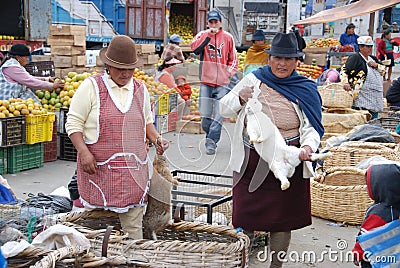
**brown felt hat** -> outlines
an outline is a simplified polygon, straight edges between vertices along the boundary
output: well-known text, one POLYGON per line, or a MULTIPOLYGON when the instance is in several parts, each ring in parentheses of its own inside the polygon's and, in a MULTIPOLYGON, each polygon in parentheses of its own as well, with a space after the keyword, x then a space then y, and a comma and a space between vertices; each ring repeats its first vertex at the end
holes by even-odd
POLYGON ((113 37, 108 47, 102 48, 99 55, 100 59, 106 64, 113 67, 121 69, 132 69, 140 65, 139 58, 137 54, 135 42, 129 37, 125 35, 118 35, 113 37))

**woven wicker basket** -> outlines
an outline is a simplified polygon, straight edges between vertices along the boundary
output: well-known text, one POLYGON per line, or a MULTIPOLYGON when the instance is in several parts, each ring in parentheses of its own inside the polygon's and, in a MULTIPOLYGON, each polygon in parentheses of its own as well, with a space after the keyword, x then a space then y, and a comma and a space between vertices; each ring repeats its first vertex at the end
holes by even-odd
MULTIPOLYGON (((102 257, 104 255, 103 242, 105 241, 106 229, 94 230, 74 223, 89 223, 93 225, 95 215, 97 215, 97 222, 101 220, 99 211, 95 212, 71 213, 58 219, 63 220, 67 220, 62 223, 69 226, 74 226, 90 240, 91 244, 90 252, 94 255, 92 258, 83 258, 75 261, 80 263, 97 261, 98 265, 120 265, 120 267, 128 267, 125 265, 132 263, 147 267, 246 267, 248 263, 248 250, 250 246, 250 241, 248 237, 241 232, 237 233, 235 230, 225 226, 217 226, 204 223, 196 223, 183 221, 169 225, 166 229, 161 232, 157 233, 158 240, 133 240, 123 235, 111 234, 106 244, 107 258, 102 257), (93 221, 88 221, 85 217, 91 217, 93 221)), ((71 260, 61 261, 67 263, 71 263, 71 260)))
POLYGON ((11 219, 15 219, 20 217, 21 210, 21 206, 17 204, 0 204, 0 220, 5 222, 11 220, 11 219))
POLYGON ((329 158, 325 160, 323 165, 325 170, 329 168, 341 166, 349 167, 353 167, 360 163, 363 160, 370 158, 374 156, 381 156, 386 158, 389 160, 399 161, 397 160, 400 159, 400 155, 399 146, 394 143, 383 143, 369 142, 352 141, 348 142, 344 142, 339 146, 331 148, 330 151, 332 154, 329 158))
POLYGON ((315 178, 311 178, 311 199, 312 215, 326 219, 333 220, 339 222, 344 222, 350 224, 361 224, 364 218, 366 210, 373 202, 368 195, 367 187, 365 184, 365 171, 359 169, 348 167, 336 167, 327 170, 324 174, 317 175, 315 178))
POLYGON ((368 122, 368 124, 378 124, 382 126, 382 128, 386 129, 391 132, 395 132, 396 131, 396 127, 400 124, 400 117, 398 116, 387 116, 389 117, 384 117, 375 119, 368 122))
POLYGON ((371 117, 371 114, 367 111, 359 110, 355 110, 347 108, 330 108, 322 113, 322 121, 325 131, 329 133, 340 133, 342 134, 347 133, 357 125, 361 125, 368 121, 371 117))
POLYGON ((322 105, 329 108, 349 108, 352 106, 353 102, 353 97, 351 93, 343 89, 343 84, 337 83, 332 83, 330 84, 326 84, 328 85, 318 87, 318 90, 321 96, 322 100, 322 105))

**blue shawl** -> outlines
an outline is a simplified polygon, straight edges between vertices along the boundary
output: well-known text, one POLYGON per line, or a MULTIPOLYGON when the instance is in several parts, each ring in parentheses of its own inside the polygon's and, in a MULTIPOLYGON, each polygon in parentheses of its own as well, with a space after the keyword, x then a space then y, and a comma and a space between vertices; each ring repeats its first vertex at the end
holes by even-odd
POLYGON ((317 89, 317 84, 311 80, 298 74, 295 70, 291 76, 284 78, 278 78, 273 74, 269 65, 267 65, 254 71, 253 73, 260 81, 281 94, 291 101, 299 105, 304 112, 311 124, 318 133, 322 137, 324 133, 324 128, 322 124, 322 101, 319 93, 317 89))

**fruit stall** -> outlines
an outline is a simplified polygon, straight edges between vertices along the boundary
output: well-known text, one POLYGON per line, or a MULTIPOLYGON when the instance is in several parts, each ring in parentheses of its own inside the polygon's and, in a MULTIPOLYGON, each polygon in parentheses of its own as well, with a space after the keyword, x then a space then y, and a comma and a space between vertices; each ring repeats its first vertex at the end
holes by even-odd
POLYGON ((329 52, 331 47, 336 47, 340 46, 340 41, 334 38, 320 38, 318 39, 314 39, 307 43, 307 47, 302 51, 305 53, 305 58, 304 63, 309 64, 315 64, 319 66, 326 66, 328 53, 329 52))
POLYGON ((177 34, 180 36, 183 41, 180 45, 181 45, 182 51, 187 52, 191 52, 190 45, 194 36, 200 31, 206 28, 206 19, 207 5, 208 1, 203 0, 199 1, 181 0, 171 0, 167 6, 167 11, 166 13, 167 21, 169 21, 168 30, 168 35, 177 34))

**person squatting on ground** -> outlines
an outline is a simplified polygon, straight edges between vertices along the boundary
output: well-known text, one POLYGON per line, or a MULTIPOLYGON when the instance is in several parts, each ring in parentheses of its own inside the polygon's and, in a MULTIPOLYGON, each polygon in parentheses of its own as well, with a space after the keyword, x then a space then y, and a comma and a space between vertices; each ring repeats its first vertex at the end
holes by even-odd
POLYGON ((65 84, 61 81, 54 82, 54 78, 48 77, 35 77, 29 74, 24 67, 29 63, 30 52, 28 47, 22 44, 14 44, 3 60, 0 67, 0 83, 1 87, 0 96, 0 100, 7 100, 11 98, 20 98, 25 100, 31 97, 35 102, 40 103, 39 99, 36 96, 31 90, 44 89, 50 89, 63 88, 65 84))
POLYGON ((353 109, 362 110, 368 110, 371 114, 373 119, 378 117, 378 112, 383 111, 384 104, 383 93, 383 76, 385 73, 385 67, 376 57, 372 55, 373 41, 372 37, 368 36, 360 36, 357 41, 359 46, 359 52, 349 57, 344 65, 342 66, 340 74, 344 89, 353 93, 353 109))
MULTIPOLYGON (((233 171, 233 210, 232 223, 235 228, 240 227, 249 232, 258 231, 270 232, 270 251, 287 253, 291 237, 291 230, 302 228, 311 224, 311 216, 310 179, 314 173, 311 160, 311 154, 317 150, 324 131, 321 120, 322 116, 321 110, 322 102, 318 92, 316 83, 298 74, 295 70, 298 58, 304 54, 298 50, 298 45, 294 33, 277 33, 272 41, 271 49, 266 51, 269 55, 269 64, 245 76, 220 102, 221 114, 226 117, 237 117, 232 143, 230 166, 233 171), (246 127, 246 104, 249 99, 255 97, 262 103, 262 111, 271 119, 285 139, 287 145, 304 148, 298 157, 303 162, 296 167, 294 175, 289 179, 292 186, 283 192, 280 182, 269 169, 267 163, 261 158, 250 142, 246 127)), ((275 254, 272 259, 271 267, 281 267, 282 263, 275 254)))
POLYGON ((80 198, 85 208, 110 210, 118 213, 122 228, 132 239, 142 239, 142 228, 143 210, 147 202, 149 175, 146 145, 146 138, 156 145, 157 152, 161 155, 168 146, 168 141, 162 138, 154 128, 149 94, 144 84, 133 78, 134 69, 138 66, 138 61, 135 44, 132 39, 124 35, 118 35, 111 40, 110 45, 100 51, 100 57, 106 68, 106 73, 94 75, 84 81, 77 90, 70 107, 66 124, 66 130, 78 153, 77 164, 77 179, 80 198))
MULTIPOLYGON (((369 196, 375 202, 367 210, 363 223, 362 223, 359 235, 366 233, 375 228, 382 226, 399 218, 400 214, 400 166, 396 164, 379 164, 377 165, 373 165, 368 168, 366 174, 366 182, 369 196)), ((361 268, 370 268, 372 267, 368 259, 361 247, 357 240, 352 251, 354 253, 355 265, 359 266, 361 264, 361 268)))
POLYGON ((208 29, 199 32, 194 38, 191 44, 191 48, 196 55, 200 55, 200 93, 199 106, 202 128, 206 134, 206 140, 205 145, 207 154, 211 155, 216 153, 217 144, 220 139, 223 119, 219 111, 219 100, 229 92, 230 78, 235 75, 238 67, 238 60, 234 40, 231 34, 222 30, 222 19, 219 12, 213 10, 208 13, 207 21, 208 29))

